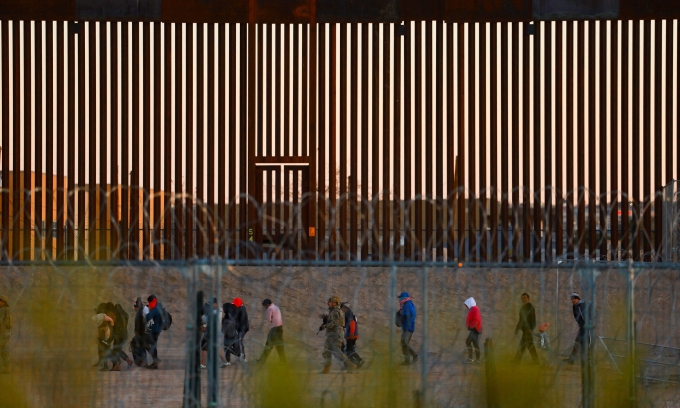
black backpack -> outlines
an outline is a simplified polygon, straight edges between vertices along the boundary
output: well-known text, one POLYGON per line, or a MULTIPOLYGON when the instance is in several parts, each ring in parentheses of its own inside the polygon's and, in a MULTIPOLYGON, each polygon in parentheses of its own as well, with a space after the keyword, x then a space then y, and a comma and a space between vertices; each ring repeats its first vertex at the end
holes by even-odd
POLYGON ((235 319, 230 315, 232 314, 228 314, 223 317, 222 322, 222 327, 221 332, 228 338, 232 338, 236 337, 237 332, 236 327, 236 323, 235 319))
POLYGON ((402 319, 403 319, 402 315, 401 310, 399 310, 396 312, 395 319, 395 323, 397 327, 402 327, 402 319))
POLYGON ((172 317, 170 313, 163 307, 161 311, 162 317, 163 318, 162 325, 162 330, 165 331, 169 329, 171 327, 172 323, 172 317))

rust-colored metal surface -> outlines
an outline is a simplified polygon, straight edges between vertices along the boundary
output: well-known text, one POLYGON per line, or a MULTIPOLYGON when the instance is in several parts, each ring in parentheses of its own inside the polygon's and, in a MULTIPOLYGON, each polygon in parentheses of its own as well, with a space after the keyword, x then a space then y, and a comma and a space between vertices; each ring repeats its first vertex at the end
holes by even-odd
POLYGON ((182 24, 155 22, 1 22, 2 176, 3 180, 1 228, 4 256, 15 259, 74 258, 165 259, 199 257, 329 257, 347 259, 428 259, 548 261, 565 258, 659 260, 663 209, 657 193, 675 171, 673 113, 676 92, 670 75, 677 40, 676 21, 541 22, 529 36, 527 23, 453 23, 440 20, 382 24, 309 22, 256 24, 258 13, 249 24, 182 24), (297 240, 269 253, 263 241, 268 233, 297 240), (25 84, 33 71, 45 79, 25 84), (259 185, 254 174, 259 171, 266 186, 259 185))
MULTIPOLYGON (((0 26, 1 46, 0 63, 2 67, 2 80, 1 84, 2 88, 1 98, 0 102, 4 108, 9 105, 10 98, 9 93, 9 69, 10 65, 9 38, 9 21, 1 21, 0 26)), ((2 220, 2 232, 0 252, 0 259, 7 260, 9 256, 9 233, 10 227, 9 208, 10 198, 9 189, 5 189, 5 183, 3 187, 0 197, 2 201, 2 220)), ((9 180, 10 134, 9 120, 6 119, 0 124, 2 128, 2 145, 4 152, 0 151, 2 166, 2 181, 9 180)), ((9 109, 3 109, 3 114, 9 113, 9 109)))

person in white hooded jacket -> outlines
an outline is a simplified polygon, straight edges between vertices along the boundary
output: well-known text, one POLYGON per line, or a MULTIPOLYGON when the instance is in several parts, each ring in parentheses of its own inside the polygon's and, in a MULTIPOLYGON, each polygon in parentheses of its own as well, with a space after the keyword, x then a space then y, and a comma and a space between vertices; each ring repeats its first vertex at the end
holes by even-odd
POLYGON ((482 332, 482 318, 481 313, 473 297, 469 297, 464 303, 469 310, 466 320, 466 327, 469 331, 469 334, 466 340, 466 345, 468 349, 468 358, 466 362, 471 363, 479 362, 480 358, 479 336, 482 332), (476 359, 473 359, 473 349, 475 354, 476 359))

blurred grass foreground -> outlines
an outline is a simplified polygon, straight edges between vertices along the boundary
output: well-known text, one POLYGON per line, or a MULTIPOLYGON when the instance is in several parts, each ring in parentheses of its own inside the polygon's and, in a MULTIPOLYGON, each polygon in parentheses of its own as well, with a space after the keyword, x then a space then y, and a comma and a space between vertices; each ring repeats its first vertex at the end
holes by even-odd
MULTIPOLYGON (((183 405, 189 341, 196 327, 193 302, 199 290, 223 303, 240 296, 249 313, 250 329, 245 338, 247 363, 232 357, 231 365, 217 370, 218 407, 490 407, 490 391, 497 407, 582 407, 581 367, 562 363, 574 343, 575 328, 569 293, 586 287, 583 271, 555 269, 407 267, 249 267, 216 269, 158 265, 114 266, 71 265, 67 266, 0 267, 0 293, 8 296, 13 320, 9 374, 0 374, 0 407, 179 407, 183 405), (97 370, 97 329, 92 320, 96 306, 105 301, 120 305, 129 315, 127 343, 132 339, 134 323, 133 301, 154 294, 173 317, 173 325, 160 336, 158 352, 161 363, 157 371, 123 364, 120 372, 97 370), (359 320, 360 336, 356 348, 367 364, 350 375, 343 370, 340 362, 334 359, 330 374, 322 375, 323 334, 316 335, 329 295, 337 295, 348 301, 359 320), (550 321, 551 350, 539 350, 540 364, 533 367, 527 354, 522 365, 513 360, 520 339, 513 335, 522 292, 531 293, 539 322, 550 321), (481 364, 466 364, 465 298, 474 296, 482 312, 485 327, 480 340, 494 339, 493 387, 489 388, 487 356, 483 352, 481 364), (396 293, 407 288, 419 313, 412 344, 421 357, 415 365, 401 366, 400 330, 392 324, 398 304, 396 293), (282 311, 287 362, 283 365, 274 351, 264 365, 257 364, 269 327, 260 301, 270 297, 282 311)), ((680 406, 678 355, 651 347, 638 355, 635 406, 631 402, 625 373, 631 370, 625 353, 595 336, 594 356, 595 392, 592 407, 637 407, 680 406), (665 365, 644 362, 663 361, 665 365)), ((675 270, 640 270, 636 276, 635 314, 639 342, 670 347, 678 344, 677 302, 675 298, 680 280, 675 270)), ((596 335, 625 340, 626 280, 620 271, 613 269, 598 273, 591 290, 597 309, 596 335)), ((201 370, 201 406, 208 406, 208 370, 201 370)), ((126 343, 123 350, 132 356, 126 343)))

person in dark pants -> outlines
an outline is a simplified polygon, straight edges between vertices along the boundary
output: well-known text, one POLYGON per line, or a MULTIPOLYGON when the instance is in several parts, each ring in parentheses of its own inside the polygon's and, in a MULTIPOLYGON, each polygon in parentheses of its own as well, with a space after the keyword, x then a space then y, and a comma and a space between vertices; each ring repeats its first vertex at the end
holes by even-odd
POLYGON ((238 333, 238 346, 240 354, 240 359, 243 363, 247 362, 245 353, 244 338, 245 334, 249 331, 249 323, 247 311, 241 298, 236 298, 233 300, 233 304, 236 308, 234 319, 236 320, 236 329, 238 333))
POLYGON ((147 348, 153 359, 153 361, 151 365, 146 366, 146 368, 153 369, 158 369, 159 362, 162 361, 158 358, 157 351, 158 340, 162 331, 163 323, 162 303, 158 302, 156 296, 152 294, 148 298, 149 305, 148 306, 150 311, 146 316, 147 323, 153 321, 151 328, 151 334, 150 343, 147 348))
POLYGON ((582 353, 589 353, 592 342, 590 330, 588 329, 587 321, 593 317, 589 315, 592 313, 591 306, 586 304, 583 300, 580 299, 580 294, 573 292, 571 296, 573 315, 579 327, 574 346, 569 358, 562 360, 569 364, 573 365, 576 356, 580 348, 582 353))
POLYGON ((479 336, 482 332, 482 318, 481 313, 475 302, 474 298, 470 297, 464 303, 469 310, 466 320, 466 326, 469 331, 469 334, 466 340, 466 344, 468 351, 468 356, 467 363, 478 363, 480 359, 480 355, 479 336), (476 358, 473 360, 473 350, 476 358))
POLYGON ((268 334, 264 350, 260 358, 255 361, 260 364, 265 363, 272 349, 276 347, 279 356, 282 362, 286 362, 283 338, 282 316, 279 308, 275 305, 274 305, 270 299, 265 299, 262 303, 263 307, 265 307, 267 311, 267 318, 271 325, 271 328, 268 334))
POLYGON ((121 359, 127 362, 129 370, 133 362, 125 352, 123 347, 127 340, 128 336, 128 330, 127 328, 129 316, 124 310, 120 304, 116 304, 113 310, 115 316, 114 321, 117 323, 113 326, 112 335, 112 341, 111 360, 113 364, 111 371, 120 371, 121 359))
POLYGON ((359 368, 364 364, 364 361, 356 351, 356 342, 359 336, 358 320, 352 311, 349 307, 350 306, 348 302, 343 302, 340 307, 344 313, 345 319, 345 330, 344 332, 345 344, 343 344, 342 350, 353 363, 359 368))
POLYGON ((403 291, 398 297, 400 306, 400 309, 398 315, 401 320, 399 325, 402 329, 401 343, 402 351, 405 360, 400 365, 408 365, 416 363, 418 360, 418 355, 410 345, 411 338, 415 330, 416 314, 416 309, 408 293, 403 291))
POLYGON ((519 316, 519 320, 516 326, 515 335, 520 331, 522 332, 522 337, 520 346, 515 357, 516 362, 521 362, 524 352, 528 349, 534 364, 538 364, 538 356, 534 345, 533 332, 536 326, 536 314, 535 309, 530 302, 530 298, 527 293, 523 293, 521 298, 523 305, 520 309, 519 316))
POLYGON ((144 310, 144 306, 140 297, 139 296, 134 304, 135 315, 134 324, 134 336, 130 344, 133 356, 134 364, 138 367, 147 365, 146 356, 146 351, 149 347, 150 341, 150 336, 147 332, 147 327, 143 312, 144 310))

